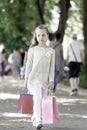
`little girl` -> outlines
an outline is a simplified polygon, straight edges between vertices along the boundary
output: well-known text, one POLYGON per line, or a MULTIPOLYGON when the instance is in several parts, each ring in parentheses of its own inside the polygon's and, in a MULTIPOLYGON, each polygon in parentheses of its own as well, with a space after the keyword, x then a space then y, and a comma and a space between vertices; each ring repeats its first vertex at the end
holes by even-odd
POLYGON ((46 43, 48 39, 48 30, 46 26, 44 25, 39 25, 35 30, 34 35, 33 37, 31 46, 28 51, 28 55, 26 64, 25 77, 25 86, 27 86, 31 94, 33 94, 33 116, 32 120, 33 122, 33 126, 36 126, 37 129, 41 129, 43 125, 42 126, 41 107, 41 103, 43 95, 43 93, 45 94, 48 88, 52 89, 54 85, 53 80, 54 82, 54 74, 55 58, 55 54, 54 50, 46 45, 46 43))

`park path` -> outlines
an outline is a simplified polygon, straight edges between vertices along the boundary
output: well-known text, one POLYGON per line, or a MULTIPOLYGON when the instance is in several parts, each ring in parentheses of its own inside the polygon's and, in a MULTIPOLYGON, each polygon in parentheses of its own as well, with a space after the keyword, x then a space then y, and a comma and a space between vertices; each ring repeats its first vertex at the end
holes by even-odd
MULTIPOLYGON (((59 83, 57 87, 56 96, 57 101, 61 119, 60 123, 53 124, 49 125, 45 125, 42 129, 43 130, 87 130, 87 90, 80 89, 79 94, 78 96, 69 96, 70 88, 70 87, 63 84, 64 83, 59 83)), ((31 115, 22 115, 17 113, 17 109, 18 101, 20 93, 23 93, 24 91, 24 81, 22 80, 15 80, 10 76, 6 77, 5 77, 3 81, 1 79, 0 84, 0 130, 34 130, 36 129, 32 126, 31 121, 30 119, 31 115)))

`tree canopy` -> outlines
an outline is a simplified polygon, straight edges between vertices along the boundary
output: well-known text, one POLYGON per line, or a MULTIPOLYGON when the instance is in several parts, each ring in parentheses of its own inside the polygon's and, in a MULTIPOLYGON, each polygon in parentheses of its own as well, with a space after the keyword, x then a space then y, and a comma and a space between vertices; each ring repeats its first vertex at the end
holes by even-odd
POLYGON ((6 47, 6 48, 11 49, 16 46, 20 46, 21 47, 26 45, 26 41, 30 41, 31 37, 32 37, 33 31, 36 26, 40 24, 45 24, 49 25, 51 20, 53 19, 52 17, 52 13, 51 13, 54 7, 56 7, 58 8, 57 13, 59 16, 58 21, 59 25, 56 30, 57 32, 61 32, 63 37, 65 33, 65 29, 67 28, 72 28, 73 26, 73 24, 72 23, 72 27, 67 23, 67 20, 71 18, 69 17, 73 17, 78 23, 77 16, 77 15, 72 15, 76 13, 80 19, 82 22, 83 18, 82 11, 83 7, 82 4, 82 0, 65 0, 67 1, 61 0, 23 0, 0 0, 0 43, 4 43, 6 47), (76 5, 77 6, 77 10, 70 10, 70 8, 72 5, 72 3, 76 5))

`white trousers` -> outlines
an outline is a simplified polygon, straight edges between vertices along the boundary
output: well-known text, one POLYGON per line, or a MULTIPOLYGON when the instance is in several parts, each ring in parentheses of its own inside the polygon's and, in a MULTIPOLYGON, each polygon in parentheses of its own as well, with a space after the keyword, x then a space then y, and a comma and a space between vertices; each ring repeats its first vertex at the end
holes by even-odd
POLYGON ((42 118, 41 114, 42 116, 42 97, 45 96, 45 95, 47 91, 47 89, 42 87, 44 86, 38 81, 33 82, 30 86, 29 84, 29 88, 30 94, 33 94, 33 118, 35 118, 36 123, 41 122, 42 118))

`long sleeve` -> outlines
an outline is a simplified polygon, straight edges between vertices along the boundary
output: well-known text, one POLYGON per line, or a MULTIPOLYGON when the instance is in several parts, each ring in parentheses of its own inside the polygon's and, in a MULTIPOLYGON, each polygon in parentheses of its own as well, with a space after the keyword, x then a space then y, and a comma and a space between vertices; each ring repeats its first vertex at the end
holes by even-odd
POLYGON ((53 81, 54 83, 54 77, 55 65, 55 51, 53 49, 53 53, 51 58, 50 67, 49 77, 49 81, 53 81))
POLYGON ((64 61, 63 52, 63 48, 61 44, 61 48, 60 51, 62 60, 64 61))
POLYGON ((25 79, 28 78, 29 74, 30 73, 32 69, 33 59, 33 49, 31 48, 28 50, 28 54, 27 57, 28 55, 27 59, 25 72, 25 79))

